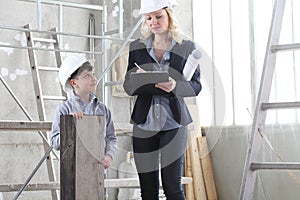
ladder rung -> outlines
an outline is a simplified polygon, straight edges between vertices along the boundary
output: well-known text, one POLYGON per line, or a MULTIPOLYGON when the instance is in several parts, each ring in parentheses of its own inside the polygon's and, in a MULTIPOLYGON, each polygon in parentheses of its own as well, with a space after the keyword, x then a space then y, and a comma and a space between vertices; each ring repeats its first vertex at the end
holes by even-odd
POLYGON ((261 104, 261 108, 262 110, 273 109, 281 109, 296 108, 300 108, 300 102, 280 102, 276 103, 263 103, 261 104))
POLYGON ((56 40, 52 39, 42 38, 37 38, 33 37, 32 40, 36 42, 51 43, 56 43, 56 40))
POLYGON ((38 68, 39 70, 48 71, 57 71, 58 73, 59 69, 60 68, 54 67, 43 67, 39 66, 38 68))
POLYGON ((273 53, 280 51, 288 51, 299 50, 300 48, 300 43, 296 43, 292 44, 288 44, 278 45, 274 45, 270 48, 272 48, 272 52, 275 52, 273 53))
POLYGON ((66 100, 66 97, 62 96, 43 96, 41 97, 45 100, 66 100))
POLYGON ((251 163, 251 166, 250 166, 252 170, 265 169, 269 169, 286 170, 300 170, 300 162, 261 162, 257 163, 251 163))

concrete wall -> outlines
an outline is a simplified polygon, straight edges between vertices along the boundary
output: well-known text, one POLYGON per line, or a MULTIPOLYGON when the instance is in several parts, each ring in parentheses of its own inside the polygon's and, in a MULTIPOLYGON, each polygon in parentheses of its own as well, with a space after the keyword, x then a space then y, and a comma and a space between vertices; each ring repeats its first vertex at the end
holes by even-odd
MULTIPOLYGON (((0 165, 0 184, 15 183, 23 183, 35 167, 44 154, 41 137, 35 132, 18 132, 2 131, 0 134, 0 150, 1 154, 0 165)), ((29 61, 27 49, 0 47, 0 74, 22 104, 33 120, 39 120, 38 117, 29 61)), ((6 0, 0 2, 0 25, 4 27, 10 27, 21 28, 27 24, 31 24, 33 29, 38 29, 37 20, 36 6, 35 2, 27 2, 16 0, 6 0)), ((102 12, 98 11, 91 11, 77 8, 63 7, 63 22, 61 31, 79 35, 87 35, 89 32, 89 17, 92 13, 95 17, 95 27, 96 35, 101 35, 103 24, 102 12)), ((100 83, 97 93, 100 98, 103 98, 102 93, 103 88, 107 90, 106 102, 112 112, 115 123, 128 123, 132 106, 132 99, 111 96, 111 87, 105 87, 100 83)), ((28 120, 2 83, 0 83, 0 92, 1 96, 0 107, 0 120, 28 120)), ((118 5, 117 1, 81 0, 72 0, 71 2, 86 4, 107 5, 107 22, 105 25, 108 31, 115 30, 118 26, 118 17, 115 15, 118 10, 118 5)), ((131 150, 131 138, 128 136, 120 136, 119 138, 117 154, 112 167, 109 171, 109 177, 114 178, 118 177, 118 168, 121 163, 125 161, 126 153, 131 150)), ((59 25, 59 15, 58 6, 42 4, 41 11, 41 30, 48 30, 59 25)), ((175 9, 176 14, 185 33, 192 36, 191 0, 179 0, 180 6, 175 9)), ((124 38, 129 32, 139 19, 135 14, 139 8, 139 0, 124 0, 124 38)), ((1 28, 0 35, 0 44, 5 45, 26 46, 24 32, 17 30, 10 30, 1 28)), ((67 36, 63 36, 61 47, 65 49, 81 51, 85 51, 89 50, 89 40, 86 38, 67 36)), ((41 74, 43 91, 45 95, 57 95, 59 88, 59 83, 56 74, 50 74, 41 74)), ((22 199, 27 200, 34 200, 51 199, 50 192, 46 191, 38 191, 36 192, 26 192, 22 193, 22 199)), ((38 52, 38 64, 41 66, 54 66, 54 56, 47 52, 38 52)), ((33 183, 48 182, 46 166, 44 163, 30 182, 33 183)), ((54 111, 59 102, 52 102, 45 105, 47 116, 47 120, 51 121, 53 116, 54 111)), ((96 56, 95 66, 98 77, 104 69, 103 60, 103 56, 96 56)), ((107 40, 105 43, 107 47, 105 55, 108 59, 106 63, 107 65, 112 57, 110 45, 121 42, 112 42, 107 40)), ((108 189, 109 199, 113 200, 117 198, 117 189, 108 189)), ((95 40, 96 51, 102 51, 104 40, 95 40)), ((12 199, 16 192, 0 194, 0 199, 12 199)), ((59 163, 55 162, 57 178, 59 180, 59 163)), ((49 37, 49 35, 36 33, 35 36, 40 37, 49 37)), ((139 30, 134 34, 134 38, 139 36, 139 30)), ((195 99, 190 99, 189 102, 193 103, 195 99)), ((110 78, 110 71, 108 74, 108 81, 110 78)), ((39 47, 48 48, 48 46, 41 46, 39 47)), ((67 53, 62 53, 63 58, 67 53)))
MULTIPOLYGON (((238 199, 239 190, 242 174, 250 127, 216 127, 207 129, 207 135, 213 163, 218 193, 220 200, 233 200, 238 199)), ((41 137, 35 132, 15 132, 1 131, 0 136, 0 150, 1 154, 0 165, 0 183, 23 183, 44 154, 41 137)), ((25 108, 34 120, 38 120, 36 105, 27 51, 22 49, 0 48, 0 73, 9 86, 22 103, 25 108)), ((270 199, 275 200, 287 199, 291 200, 299 198, 299 173, 292 174, 285 172, 260 172, 255 197, 258 200, 270 199)), ((29 23, 36 29, 36 4, 13 0, 0 1, 0 25, 20 28, 29 23)), ((272 143, 286 161, 299 161, 299 156, 293 152, 299 152, 299 126, 286 126, 282 127, 270 127, 266 129, 266 133, 274 132, 273 136, 269 136, 272 143)), ((68 33, 81 34, 88 34, 89 26, 89 11, 72 8, 64 8, 63 31, 68 33)), ((111 96, 111 88, 107 87, 107 103, 111 110, 115 123, 128 123, 133 101, 128 98, 111 96)), ((28 120, 4 87, 0 82, 0 92, 1 96, 0 107, 0 120, 28 120)), ((178 0, 180 5, 174 9, 184 32, 192 36, 191 0, 178 0)), ((127 136, 119 136, 117 156, 109 173, 109 177, 113 178, 117 177, 119 165, 125 161, 126 153, 131 150, 131 139, 127 136)), ((125 0, 124 7, 124 38, 139 19, 133 16, 139 6, 139 0, 125 0)), ((72 0, 72 2, 91 4, 107 3, 108 13, 107 31, 118 28, 118 21, 115 15, 117 3, 113 1, 83 0, 72 0)), ((58 26, 58 10, 56 6, 42 5, 42 31, 58 26)), ((0 29, 0 43, 20 46, 24 46, 24 35, 21 31, 0 29)), ((70 37, 64 37, 62 48, 80 50, 88 50, 89 41, 86 39, 70 37)), ((35 200, 51 199, 49 191, 39 191, 37 192, 25 192, 21 195, 24 200, 35 200)), ((45 91, 56 92, 59 84, 55 75, 49 76, 43 75, 45 91)), ((47 182, 46 167, 44 163, 30 183, 47 182)), ((263 146, 262 160, 276 161, 274 154, 267 146, 263 146)), ((101 35, 101 12, 93 11, 96 21, 96 34, 101 35)), ((53 57, 41 53, 40 65, 53 65, 53 57)), ((51 120, 57 103, 46 104, 47 118, 51 120)), ((96 72, 99 76, 103 67, 101 57, 96 57, 96 72)), ((117 199, 117 189, 108 189, 109 199, 117 199)), ((0 193, 0 199, 12 199, 15 193, 0 193)), ((96 40, 96 51, 100 51, 104 41, 96 40)), ((107 48, 106 55, 110 58, 114 57, 107 48)), ((103 86, 99 86, 98 93, 101 98, 103 86)), ((58 163, 56 161, 57 174, 59 174, 58 163)), ((194 99, 187 99, 193 105, 194 99)), ((108 42, 108 47, 114 42, 108 42)), ((135 38, 140 34, 136 33, 135 38)))
MULTIPOLYGON (((249 136, 251 128, 250 126, 234 126, 230 127, 212 127, 206 130, 212 160, 213 164, 217 190, 220 200, 234 200, 239 199, 239 193, 242 177, 249 136)), ((271 150, 270 146, 268 146, 266 142, 263 142, 259 161, 272 162, 278 162, 277 154, 286 162, 299 162, 300 158, 299 154, 294 153, 300 151, 300 143, 299 124, 290 124, 288 125, 282 125, 266 126, 263 132, 275 151, 271 150)), ((300 179, 300 175, 299 171, 260 170, 262 171, 258 171, 257 182, 254 196, 254 200, 266 200, 270 199, 275 200, 285 199, 294 200, 299 199, 300 179)))

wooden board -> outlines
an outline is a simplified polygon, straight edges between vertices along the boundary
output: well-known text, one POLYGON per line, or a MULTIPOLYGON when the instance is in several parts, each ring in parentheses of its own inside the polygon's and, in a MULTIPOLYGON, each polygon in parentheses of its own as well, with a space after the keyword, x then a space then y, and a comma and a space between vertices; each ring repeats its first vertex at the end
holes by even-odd
MULTIPOLYGON (((116 179, 104 179, 104 187, 107 188, 138 188, 140 187, 138 178, 118 178, 116 179)), ((49 182, 47 183, 29 183, 25 189, 23 190, 26 191, 30 191, 49 190, 59 190, 60 188, 60 183, 58 182, 49 182)), ((23 185, 23 183, 9 183, 5 184, 0 184, 0 192, 8 192, 19 191, 20 189, 23 185)), ((181 183, 184 184, 192 184, 192 178, 190 177, 182 177, 181 183)), ((162 187, 161 183, 159 187, 162 187)))
POLYGON ((199 137, 197 138, 198 144, 199 154, 201 161, 201 165, 203 173, 204 180, 207 197, 208 200, 217 200, 218 198, 215 183, 214 177, 213 168, 207 143, 207 138, 205 137, 199 137))
POLYGON ((61 146, 60 153, 61 157, 60 162, 61 197, 62 200, 83 200, 85 199, 104 200, 104 167, 97 162, 104 156, 104 136, 105 128, 103 116, 85 116, 80 120, 76 120, 71 116, 61 116, 61 133, 60 138, 61 146))
POLYGON ((188 134, 189 136, 189 141, 190 147, 189 147, 191 158, 192 170, 193 178, 194 194, 195 200, 207 200, 203 176, 202 171, 198 149, 197 140, 197 135, 192 132, 194 131, 192 131, 188 134))
POLYGON ((0 123, 0 130, 3 131, 42 131, 51 131, 52 122, 40 121, 15 121, 1 120, 0 123))
POLYGON ((102 159, 104 155, 105 144, 104 139, 105 127, 104 120, 105 120, 103 116, 89 116, 77 121, 77 130, 76 139, 77 143, 76 150, 76 200, 81 200, 88 199, 99 200, 104 199, 104 166, 97 162, 102 159))
MULTIPOLYGON (((190 152, 189 148, 188 148, 185 154, 185 176, 187 177, 191 177, 193 176, 192 172, 192 168, 190 156, 190 152)), ((185 191, 186 199, 188 200, 192 200, 196 199, 194 197, 194 193, 193 184, 187 184, 185 187, 185 191)))

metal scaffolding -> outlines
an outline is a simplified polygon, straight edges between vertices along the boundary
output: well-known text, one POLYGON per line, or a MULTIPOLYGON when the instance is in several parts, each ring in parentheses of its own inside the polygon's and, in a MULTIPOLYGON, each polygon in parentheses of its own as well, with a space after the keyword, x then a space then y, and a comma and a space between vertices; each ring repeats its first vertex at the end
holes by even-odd
MULTIPOLYGON (((90 51, 70 50, 61 48, 46 48, 30 46, 23 46, 0 44, 0 47, 29 50, 34 50, 61 53, 61 52, 76 53, 80 53, 89 54, 92 58, 96 55, 101 55, 105 67, 97 82, 104 81, 106 74, 110 71, 114 61, 115 61, 131 39, 131 38, 142 22, 142 18, 141 17, 125 39, 123 37, 123 0, 119 0, 118 3, 120 7, 119 18, 119 27, 117 31, 121 37, 111 37, 110 32, 112 35, 116 31, 107 32, 106 28, 107 18, 107 9, 105 5, 103 6, 83 4, 51 0, 17 0, 30 3, 36 3, 37 23, 37 29, 23 28, 8 26, 0 26, 0 30, 17 31, 28 33, 44 34, 57 35, 61 45, 64 36, 66 36, 90 39, 90 51), (62 25, 63 23, 63 7, 69 7, 83 9, 94 10, 102 12, 102 31, 101 36, 93 35, 83 35, 65 32, 64 33, 62 25), (41 4, 45 4, 58 6, 58 31, 41 30, 41 23, 42 19, 41 4), (93 41, 97 39, 102 41, 109 40, 121 41, 123 44, 112 60, 108 63, 108 58, 105 53, 105 46, 101 49, 104 51, 95 51, 95 49, 93 41)), ((13 199, 18 199, 19 195, 25 190, 59 190, 59 183, 55 182, 45 183, 41 183, 28 186, 29 182, 41 165, 52 151, 57 160, 60 157, 53 151, 50 143, 43 133, 43 131, 51 131, 51 121, 34 121, 33 119, 1 75, 0 80, 14 100, 26 116, 29 121, 13 121, 9 120, 5 121, 0 121, 0 131, 38 131, 39 134, 46 143, 48 150, 26 180, 24 184, 0 184, 0 192, 4 192, 19 191, 13 199)), ((116 130, 117 132, 124 131, 130 132, 131 127, 125 127, 121 125, 120 130, 116 130)), ((94 24, 94 18, 89 22, 94 24)), ((57 198, 52 195, 53 199, 57 199, 57 198)), ((94 30, 89 31, 94 34, 94 30)), ((107 179, 106 184, 110 183, 107 179)), ((90 26, 94 29, 96 27, 90 26)), ((105 97, 107 95, 103 93, 105 97)), ((104 93, 105 89, 103 89, 104 93)))

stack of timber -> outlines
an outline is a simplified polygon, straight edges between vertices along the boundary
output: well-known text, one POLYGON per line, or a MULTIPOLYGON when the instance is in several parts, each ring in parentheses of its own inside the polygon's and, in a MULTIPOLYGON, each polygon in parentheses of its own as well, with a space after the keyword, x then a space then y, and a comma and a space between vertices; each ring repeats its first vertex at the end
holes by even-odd
POLYGON ((185 177, 192 177, 194 183, 186 185, 186 200, 217 200, 218 198, 215 184, 212 164, 208 148, 206 136, 202 136, 200 132, 190 131, 188 135, 189 135, 188 142, 188 147, 185 156, 185 177))

